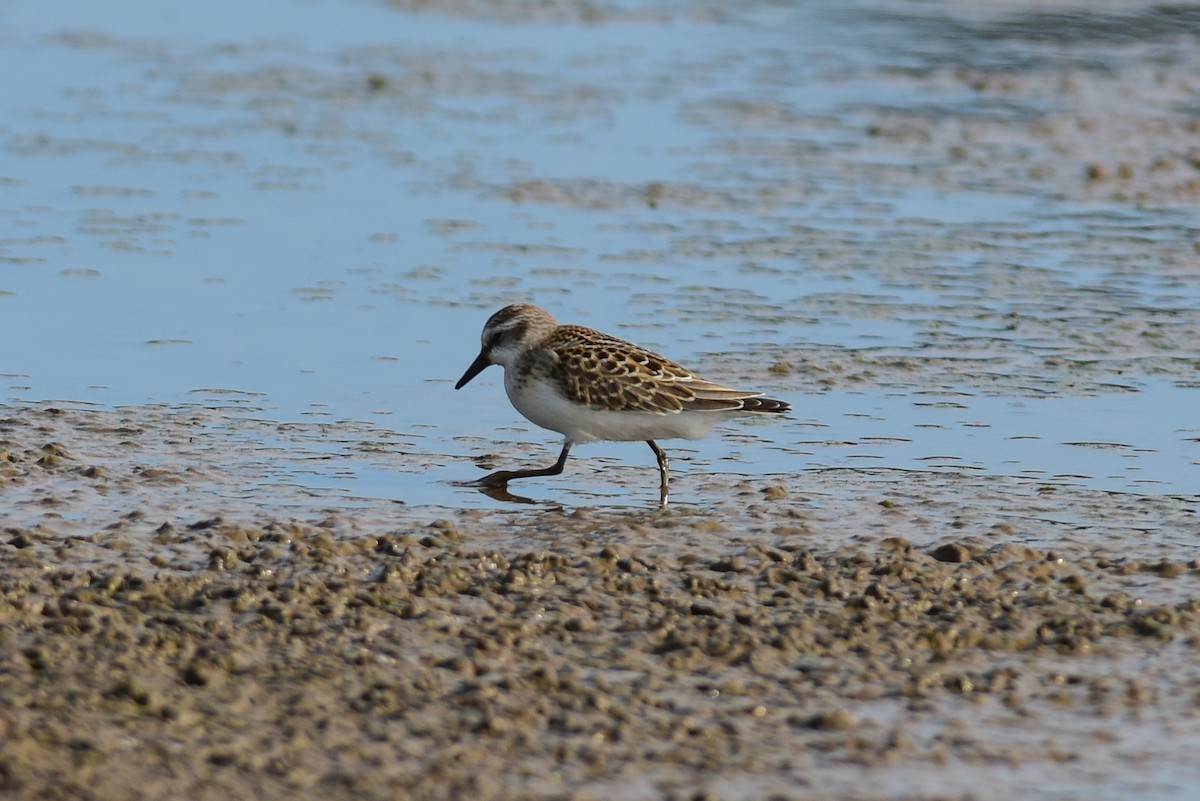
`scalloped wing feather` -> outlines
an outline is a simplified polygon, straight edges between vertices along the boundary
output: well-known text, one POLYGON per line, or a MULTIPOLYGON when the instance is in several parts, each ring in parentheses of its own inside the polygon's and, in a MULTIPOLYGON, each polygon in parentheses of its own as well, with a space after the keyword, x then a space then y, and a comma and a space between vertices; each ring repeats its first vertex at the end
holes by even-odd
POLYGON ((561 326, 543 344, 546 361, 540 366, 553 377, 564 397, 594 409, 610 411, 630 411, 654 414, 672 414, 684 411, 785 411, 789 406, 781 402, 761 398, 761 393, 743 391, 719 385, 701 378, 667 358, 623 340, 580 326, 561 326))

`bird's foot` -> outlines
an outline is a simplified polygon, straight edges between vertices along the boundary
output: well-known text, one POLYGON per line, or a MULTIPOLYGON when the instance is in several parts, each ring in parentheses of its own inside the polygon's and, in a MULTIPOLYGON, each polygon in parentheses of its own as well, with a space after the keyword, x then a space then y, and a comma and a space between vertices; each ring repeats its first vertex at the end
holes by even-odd
POLYGON ((498 471, 475 480, 455 482, 459 486, 502 490, 506 488, 509 481, 520 476, 516 475, 511 471, 498 471))
POLYGON ((495 500, 518 503, 538 503, 534 499, 510 493, 508 489, 508 482, 511 477, 502 472, 488 475, 476 480, 452 482, 455 486, 475 489, 487 496, 495 500))
POLYGON ((476 486, 493 489, 506 489, 511 476, 510 471, 499 471, 483 477, 473 482, 476 486))

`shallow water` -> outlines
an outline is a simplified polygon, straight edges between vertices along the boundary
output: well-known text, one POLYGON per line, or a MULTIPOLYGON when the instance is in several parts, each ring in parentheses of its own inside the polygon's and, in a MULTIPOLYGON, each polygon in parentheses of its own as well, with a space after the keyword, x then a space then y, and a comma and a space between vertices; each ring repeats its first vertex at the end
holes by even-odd
MULTIPOLYGON (((18 0, 0 9, 0 52, 23 67, 0 80, 0 395, 31 446, 70 433, 73 460, 109 471, 94 487, 74 472, 6 490, 7 522, 82 538, 138 510, 122 535, 148 542, 161 521, 184 516, 352 518, 360 528, 403 528, 448 515, 511 524, 514 539, 553 539, 570 515, 594 516, 604 527, 663 520, 698 531, 655 539, 654 548, 703 550, 747 531, 781 540, 806 536, 834 548, 904 536, 923 549, 955 536, 1075 553, 1193 559, 1200 469, 1200 419, 1196 417, 1200 332, 1195 111, 1196 27, 1190 15, 1115 1, 1065 21, 1033 6, 890 2, 778 4, 486 4, 262 0, 257 4, 41 3, 18 0), (510 504, 456 484, 498 466, 550 463, 559 443, 510 409, 495 368, 455 393, 489 313, 519 299, 654 348, 718 380, 759 388, 795 404, 787 420, 733 422, 705 442, 671 442, 675 509, 659 514, 652 454, 639 443, 579 448, 563 476, 513 486, 534 504, 510 504)), ((1010 786, 1031 797, 1064 798, 1082 781, 1092 797, 1182 798, 1194 773, 1184 759, 1163 756, 1145 782, 1114 783, 1106 764, 1027 765, 1010 786)), ((825 764, 829 787, 894 796, 893 777, 920 793, 927 764, 870 779, 825 764)), ((992 768, 934 771, 939 791, 969 793, 992 768)), ((1128 747, 1155 742, 1156 722, 1121 722, 1128 747)), ((1168 592, 1136 573, 1113 582, 1136 598, 1168 592)), ((207 558, 207 539, 172 546, 179 560, 207 558)), ((80 565, 115 558, 78 546, 80 565)))
MULTIPOLYGON (((850 180, 863 165, 837 154, 864 145, 853 116, 919 100, 878 77, 919 55, 864 46, 904 20, 874 19, 859 45, 833 12, 760 8, 718 24, 699 13, 666 26, 628 19, 616 9, 607 24, 588 26, 408 15, 377 5, 322 2, 246 10, 235 35, 217 9, 153 11, 131 3, 120 30, 88 4, 48 17, 37 3, 9 6, 4 45, 43 77, 6 91, 0 337, 23 344, 7 353, 3 382, 11 401, 61 399, 117 405, 228 401, 271 419, 371 420, 394 429, 422 426, 421 450, 454 456, 504 450, 510 426, 526 427, 487 380, 456 396, 448 386, 471 359, 485 315, 504 302, 530 298, 567 319, 614 331, 734 383, 758 386, 797 402, 792 423, 728 429, 773 447, 689 443, 673 449, 700 467, 761 475, 866 463, 1034 476, 1120 491, 1194 493, 1199 457, 1191 412, 1200 273, 1177 255, 1195 238, 1194 219, 1180 212, 939 186, 875 186, 850 180), (765 153, 812 146, 820 152, 764 161, 765 153)), ((387 474, 351 464, 311 482, 387 497, 387 474)), ((428 475, 429 503, 466 502, 443 486, 451 475, 428 475)), ((912 87, 957 113, 976 113, 968 99, 912 87)), ((544 442, 552 459, 555 438, 538 432, 520 441, 544 442)), ((581 452, 616 459, 627 448, 581 452)))

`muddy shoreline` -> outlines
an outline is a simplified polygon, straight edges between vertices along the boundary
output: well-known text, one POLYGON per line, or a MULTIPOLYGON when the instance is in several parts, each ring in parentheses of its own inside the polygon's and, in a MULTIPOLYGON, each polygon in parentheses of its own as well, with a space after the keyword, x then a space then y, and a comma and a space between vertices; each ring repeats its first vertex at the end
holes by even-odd
POLYGON ((5 9, 0 46, 46 84, 11 80, 0 140, 0 325, 7 326, 0 442, 0 796, 14 801, 245 798, 704 801, 916 799, 1189 800, 1200 783, 1200 563, 1194 408, 1200 317, 1197 229, 1200 19, 1192 9, 1110 1, 1085 9, 1038 2, 699 5, 627 9, 616 3, 397 2, 237 7, 259 15, 234 32, 212 24, 212 11, 75 8, 68 25, 28 1, 5 9), (488 313, 513 300, 530 300, 793 401, 796 415, 759 437, 748 426, 721 434, 724 451, 674 453, 673 507, 660 511, 649 456, 572 455, 570 475, 521 487, 532 503, 506 505, 454 486, 490 465, 539 462, 555 437, 523 429, 496 386, 447 402, 488 313), (1109 430, 1077 435, 1073 424, 1120 396, 1109 430))
MULTIPOLYGON (((1187 741, 1151 742, 1163 718, 1175 732, 1197 729, 1195 656, 1200 643, 1200 563, 1182 549, 1165 558, 1128 559, 1102 546, 1065 543, 1059 550, 1018 545, 1023 533, 982 506, 947 521, 930 505, 879 502, 884 516, 925 516, 928 540, 872 535, 832 542, 812 506, 835 514, 838 500, 805 501, 784 485, 756 486, 741 523, 690 511, 575 509, 522 514, 453 513, 428 523, 394 505, 348 513, 316 506, 303 517, 241 515, 181 516, 138 506, 132 485, 165 480, 127 463, 95 464, 96 434, 61 424, 77 415, 144 442, 173 440, 188 428, 165 415, 9 407, 0 428, 5 493, 25 492, 42 510, 40 523, 2 532, 0 784, 8 798, 462 798, 619 798, 1012 797, 1019 781, 997 796, 973 786, 979 771, 1035 766, 1059 788, 1098 770, 1133 787, 1156 782, 1187 741), (102 527, 75 516, 99 482, 120 516, 102 527), (899 793, 886 777, 907 775, 899 793)), ((221 462, 199 461, 170 479, 202 492, 221 462)))

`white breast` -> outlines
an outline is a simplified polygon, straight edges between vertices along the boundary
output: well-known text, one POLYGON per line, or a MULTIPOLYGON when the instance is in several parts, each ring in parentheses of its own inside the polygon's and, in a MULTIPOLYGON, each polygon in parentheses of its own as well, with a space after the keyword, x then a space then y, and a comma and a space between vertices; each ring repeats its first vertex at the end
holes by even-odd
POLYGON ((708 435, 714 425, 734 415, 729 413, 692 411, 667 414, 594 410, 574 403, 564 398, 548 383, 528 379, 517 386, 510 380, 511 370, 505 370, 505 387, 511 403, 524 417, 541 427, 561 433, 571 442, 578 443, 593 441, 637 441, 678 438, 699 439, 708 435))

